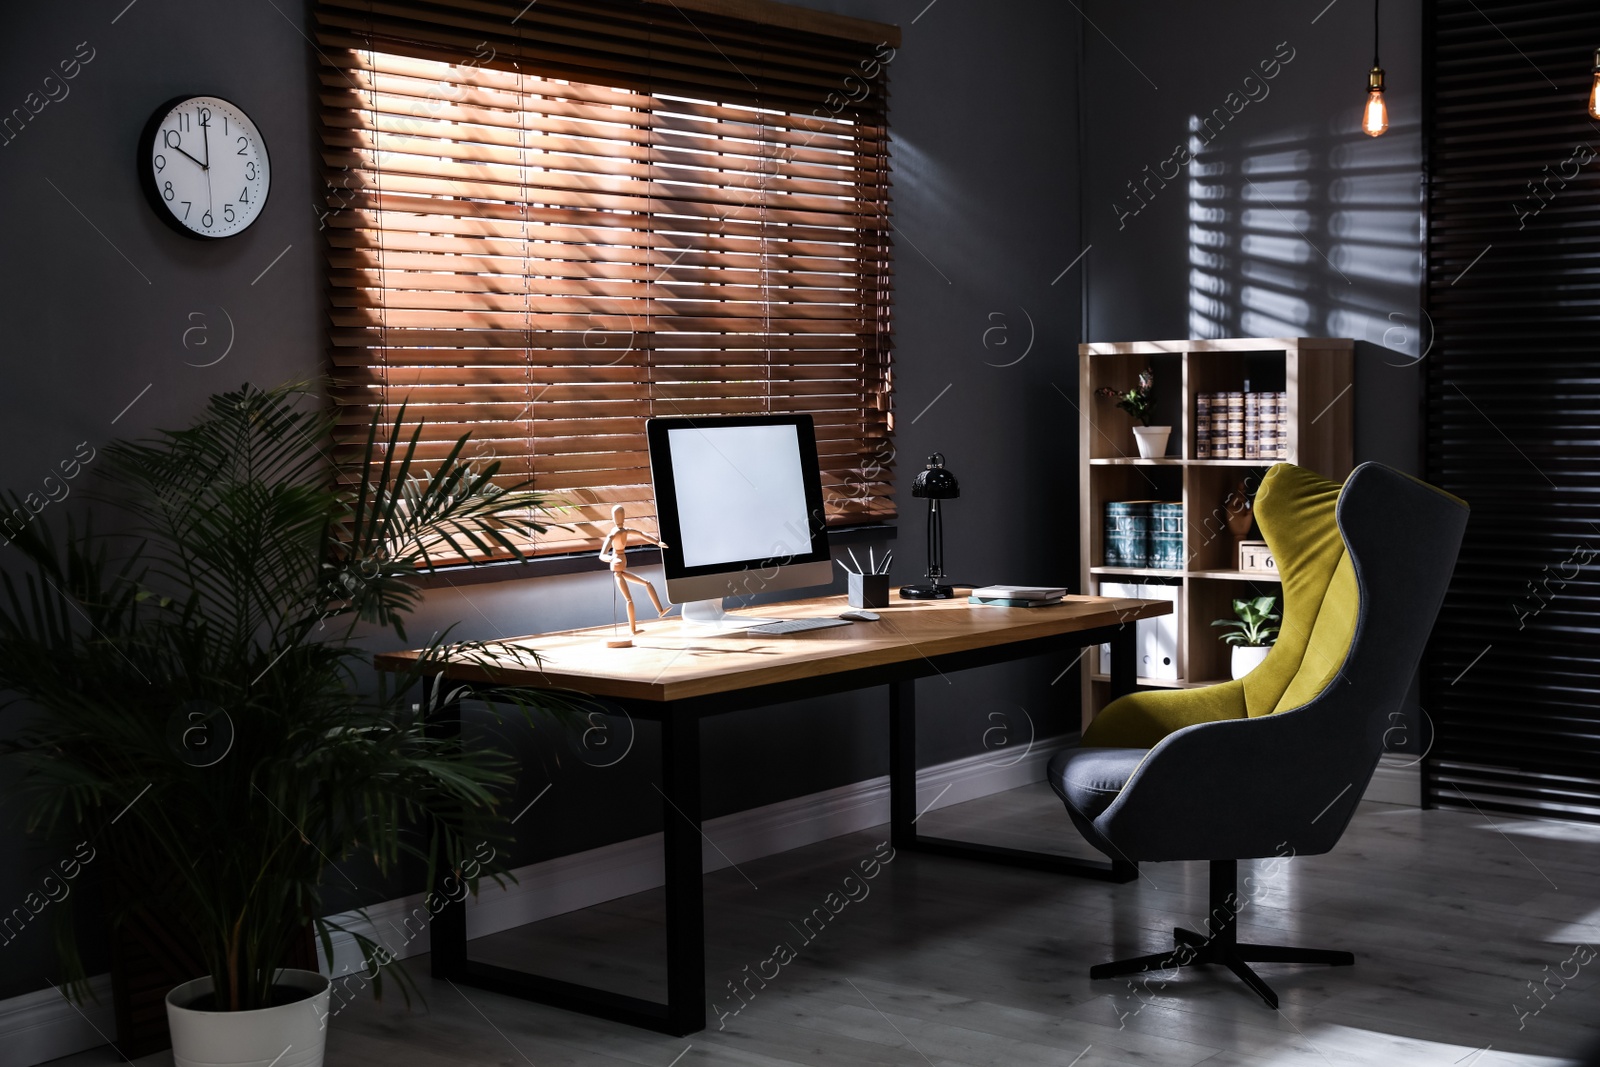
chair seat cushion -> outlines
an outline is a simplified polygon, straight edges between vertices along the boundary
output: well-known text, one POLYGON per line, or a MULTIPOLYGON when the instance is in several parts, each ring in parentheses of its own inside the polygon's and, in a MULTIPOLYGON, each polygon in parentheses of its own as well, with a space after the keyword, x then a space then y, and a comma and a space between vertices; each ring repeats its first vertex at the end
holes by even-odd
POLYGON ((1148 748, 1102 747, 1075 747, 1063 750, 1053 757, 1047 768, 1047 779, 1054 790, 1069 807, 1088 820, 1094 820, 1110 806, 1135 770, 1149 752, 1148 748))

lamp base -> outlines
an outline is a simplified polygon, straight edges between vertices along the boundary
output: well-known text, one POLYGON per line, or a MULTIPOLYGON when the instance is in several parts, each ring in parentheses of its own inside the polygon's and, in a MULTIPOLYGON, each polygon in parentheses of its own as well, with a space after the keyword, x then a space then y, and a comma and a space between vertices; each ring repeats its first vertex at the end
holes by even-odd
POLYGON ((951 599, 955 597, 954 587, 949 585, 933 584, 919 584, 902 587, 899 591, 899 596, 904 599, 921 600, 938 600, 951 599))

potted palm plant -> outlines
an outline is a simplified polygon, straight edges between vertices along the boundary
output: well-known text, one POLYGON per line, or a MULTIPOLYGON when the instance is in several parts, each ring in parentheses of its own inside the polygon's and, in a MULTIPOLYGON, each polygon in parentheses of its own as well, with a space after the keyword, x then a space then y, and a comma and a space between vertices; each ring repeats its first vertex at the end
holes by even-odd
POLYGON ((1116 400, 1116 407, 1128 413, 1138 424, 1133 428, 1140 458, 1160 458, 1165 455, 1171 430, 1170 425, 1151 426, 1148 421, 1154 406, 1154 377, 1151 369, 1141 371, 1134 386, 1122 391, 1102 386, 1096 392, 1100 397, 1116 400))
POLYGON ((1277 603, 1276 597, 1258 597, 1247 600, 1233 599, 1235 618, 1214 620, 1211 626, 1227 628, 1229 632, 1222 635, 1221 640, 1232 646, 1231 676, 1235 679, 1243 678, 1263 661, 1274 643, 1280 629, 1275 623, 1281 618, 1274 610, 1277 603))
MULTIPOLYGON (((496 548, 518 554, 518 542, 544 529, 540 494, 498 486, 498 464, 477 465, 462 458, 466 436, 424 468, 403 408, 390 426, 373 419, 363 455, 328 457, 333 415, 299 386, 263 390, 248 386, 213 397, 190 428, 106 447, 100 466, 109 476, 95 521, 117 523, 114 535, 69 521, 60 537, 39 517, 13 535, 25 573, 5 575, 0 607, 0 681, 21 721, 5 747, 16 789, 8 805, 34 834, 95 842, 115 856, 117 886, 108 916, 113 925, 137 914, 179 916, 206 971, 167 997, 175 1060, 180 1066, 224 1062, 321 1064, 329 979, 288 965, 307 958, 312 930, 330 961, 338 925, 324 918, 324 887, 337 862, 356 856, 387 874, 408 856, 432 879, 437 863, 465 870, 469 883, 500 871, 464 858, 505 837, 496 808, 515 768, 481 741, 431 737, 426 718, 450 694, 426 679, 442 657, 487 656, 483 645, 434 637, 411 678, 374 677, 361 635, 376 629, 405 637, 405 616, 421 601, 415 573, 440 557, 496 548)), ((74 996, 88 991, 69 919, 57 925, 59 954, 74 996)), ((350 928, 363 958, 382 958, 380 945, 350 928)), ((55 906, 65 919, 77 895, 55 906)))

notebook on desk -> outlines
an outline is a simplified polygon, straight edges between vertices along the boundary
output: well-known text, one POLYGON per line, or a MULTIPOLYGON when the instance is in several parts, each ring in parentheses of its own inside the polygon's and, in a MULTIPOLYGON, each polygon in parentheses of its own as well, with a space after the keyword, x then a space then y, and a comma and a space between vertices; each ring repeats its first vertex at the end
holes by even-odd
POLYGON ((1055 587, 1012 585, 991 585, 972 589, 969 596, 982 600, 1003 600, 1048 601, 1059 600, 1068 593, 1064 587, 1055 587))

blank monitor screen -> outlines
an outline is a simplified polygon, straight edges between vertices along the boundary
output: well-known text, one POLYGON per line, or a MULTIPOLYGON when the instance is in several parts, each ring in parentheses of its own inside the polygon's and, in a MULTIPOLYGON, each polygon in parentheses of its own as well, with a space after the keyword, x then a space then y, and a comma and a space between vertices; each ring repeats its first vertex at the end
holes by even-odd
POLYGON ((831 565, 814 425, 808 414, 651 418, 646 425, 661 537, 668 544, 661 554, 672 597, 685 602, 829 583, 831 565))
POLYGON ((688 568, 808 553, 810 545, 806 489, 797 426, 790 424, 673 428, 667 432, 683 564, 688 568))

